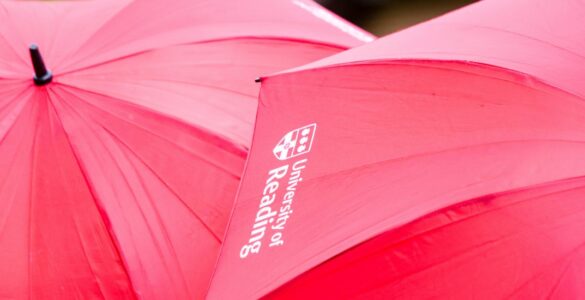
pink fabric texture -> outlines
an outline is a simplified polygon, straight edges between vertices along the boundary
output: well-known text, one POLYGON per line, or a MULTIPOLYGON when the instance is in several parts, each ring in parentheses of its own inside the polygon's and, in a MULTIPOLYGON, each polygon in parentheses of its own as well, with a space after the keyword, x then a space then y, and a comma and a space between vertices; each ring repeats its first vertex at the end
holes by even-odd
POLYGON ((585 28, 580 25, 585 5, 580 1, 487 0, 442 17, 308 65, 266 77, 262 83, 259 112, 250 155, 211 288, 210 299, 224 299, 237 294, 244 298, 483 299, 577 299, 585 296, 584 239, 585 114, 584 87, 585 28))
POLYGON ((0 298, 23 299, 202 299, 206 293, 224 234, 251 139, 257 105, 258 84, 253 82, 256 77, 316 60, 372 39, 370 35, 340 19, 311 1, 298 0, 210 1, 175 0, 101 1, 60 2, 0 1, 0 267, 0 298), (32 79, 33 71, 27 49, 30 43, 37 43, 48 67, 54 74, 53 82, 43 86, 35 86, 32 79))

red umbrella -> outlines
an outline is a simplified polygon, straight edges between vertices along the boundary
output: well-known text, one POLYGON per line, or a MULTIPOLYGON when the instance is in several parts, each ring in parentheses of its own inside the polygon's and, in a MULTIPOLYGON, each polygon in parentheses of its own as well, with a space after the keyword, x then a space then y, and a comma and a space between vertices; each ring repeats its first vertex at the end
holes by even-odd
POLYGON ((310 1, 277 1, 273 0, 233 1, 148 0, 144 1, 18 2, 0 1, 0 279, 0 298, 33 299, 88 299, 99 298, 194 299, 204 297, 217 256, 251 137, 256 108, 257 85, 252 81, 259 73, 273 72, 329 55, 373 38, 310 1))
POLYGON ((239 294, 251 299, 264 296, 279 298, 448 299, 580 299, 585 297, 585 84, 585 29, 581 23, 585 8, 579 1, 488 0, 438 19, 300 68, 263 79, 260 106, 252 149, 209 295, 212 300, 239 294))

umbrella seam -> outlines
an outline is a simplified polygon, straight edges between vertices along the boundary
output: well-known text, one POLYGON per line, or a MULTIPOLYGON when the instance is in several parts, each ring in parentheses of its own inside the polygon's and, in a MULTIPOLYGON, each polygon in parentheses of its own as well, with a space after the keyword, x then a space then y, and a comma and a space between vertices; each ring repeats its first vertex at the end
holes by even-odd
MULTIPOLYGON (((112 224, 106 212, 104 207, 98 203, 97 193, 92 185, 85 169, 82 165, 80 158, 72 145, 71 138, 65 127, 60 115, 52 100, 50 103, 55 112, 56 118, 62 128, 78 167, 94 201, 94 204, 98 211, 102 219, 105 217, 105 224, 112 224)), ((120 247, 120 243, 118 239, 112 231, 109 229, 106 231, 113 244, 117 254, 117 256, 122 262, 123 269, 135 299, 139 298, 131 276, 130 275, 130 268, 127 261, 123 256, 120 247)))

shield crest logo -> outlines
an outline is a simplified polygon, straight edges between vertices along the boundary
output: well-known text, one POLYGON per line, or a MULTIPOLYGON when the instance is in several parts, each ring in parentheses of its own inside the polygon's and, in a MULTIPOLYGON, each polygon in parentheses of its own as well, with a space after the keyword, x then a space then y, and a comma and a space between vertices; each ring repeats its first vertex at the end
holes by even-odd
POLYGON ((273 152, 277 159, 281 160, 285 160, 310 152, 314 137, 317 125, 314 123, 291 131, 285 134, 281 140, 278 143, 274 149, 273 152))

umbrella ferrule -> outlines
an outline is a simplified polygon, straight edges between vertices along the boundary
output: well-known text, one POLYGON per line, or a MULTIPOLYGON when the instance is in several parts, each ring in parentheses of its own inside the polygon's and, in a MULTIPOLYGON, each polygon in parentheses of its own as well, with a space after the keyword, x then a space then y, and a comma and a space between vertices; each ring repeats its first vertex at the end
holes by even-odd
POLYGON ((31 44, 29 48, 31 59, 35 73, 33 78, 34 82, 37 86, 41 86, 50 83, 52 80, 52 72, 46 68, 45 64, 39 50, 38 46, 35 44, 31 44))

